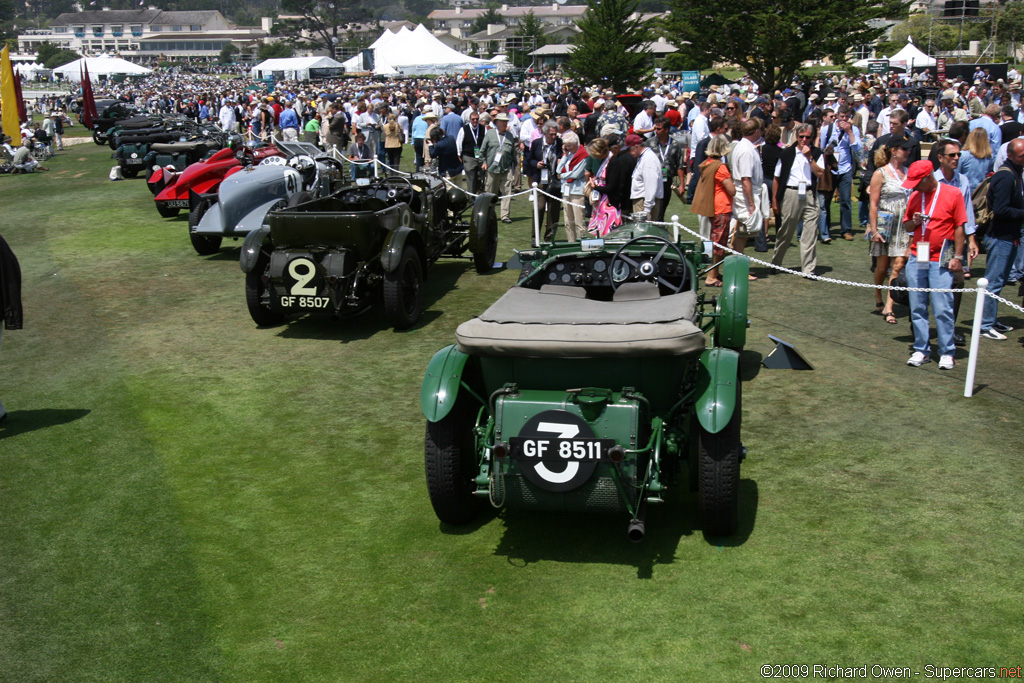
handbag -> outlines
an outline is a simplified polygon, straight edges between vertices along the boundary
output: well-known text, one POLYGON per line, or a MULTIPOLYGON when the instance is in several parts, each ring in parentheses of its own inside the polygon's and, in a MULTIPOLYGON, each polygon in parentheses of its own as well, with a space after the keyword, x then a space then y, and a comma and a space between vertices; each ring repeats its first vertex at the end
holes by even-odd
POLYGON ((890 212, 879 210, 877 214, 876 229, 882 237, 884 242, 888 243, 892 235, 894 225, 895 227, 896 215, 890 212))

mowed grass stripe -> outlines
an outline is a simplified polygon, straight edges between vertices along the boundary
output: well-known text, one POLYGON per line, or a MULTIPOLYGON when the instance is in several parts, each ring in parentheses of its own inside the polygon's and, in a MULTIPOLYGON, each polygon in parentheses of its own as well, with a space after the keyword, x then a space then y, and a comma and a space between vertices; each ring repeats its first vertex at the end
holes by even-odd
MULTIPOLYGON (((650 512, 644 545, 624 541, 625 519, 510 512, 487 516, 462 534, 438 527, 423 484, 419 386, 426 363, 461 321, 481 311, 515 281, 515 272, 477 276, 467 262, 443 263, 431 270, 424 322, 408 332, 391 332, 379 311, 344 323, 304 318, 275 329, 256 329, 245 310, 236 243, 212 258, 193 253, 183 220, 159 219, 142 181, 108 182, 108 149, 80 146, 84 163, 57 157, 82 177, 20 176, 0 187, 0 193, 49 191, 54 201, 13 203, 5 233, 26 269, 27 329, 5 334, 0 387, 12 410, 59 410, 51 426, 23 432, 0 431, 5 527, 1 668, 14 680, 748 680, 765 661, 916 664, 937 661, 984 665, 1019 650, 1018 544, 1019 438, 1014 420, 1023 392, 1017 347, 986 345, 979 378, 990 386, 969 401, 961 400, 963 360, 952 374, 904 367, 908 325, 887 326, 872 314, 871 293, 777 276, 753 283, 745 391, 744 529, 730 546, 710 545, 702 538, 690 493, 650 512), (769 352, 768 332, 792 340, 817 368, 811 373, 758 370, 758 355, 769 352), (57 453, 71 472, 49 467, 41 453, 57 453)), ((819 261, 838 277, 867 281, 866 246, 860 241, 819 248, 819 261)), ((499 260, 529 242, 528 202, 513 202, 514 224, 500 226, 499 260)))

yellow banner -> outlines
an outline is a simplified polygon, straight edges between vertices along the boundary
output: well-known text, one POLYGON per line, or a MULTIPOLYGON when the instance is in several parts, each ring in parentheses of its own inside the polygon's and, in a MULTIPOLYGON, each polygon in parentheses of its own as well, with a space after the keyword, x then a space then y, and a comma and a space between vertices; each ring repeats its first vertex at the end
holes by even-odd
POLYGON ((13 69, 9 56, 8 47, 4 46, 0 53, 0 99, 2 99, 2 126, 4 134, 11 136, 13 145, 20 144, 21 136, 13 69))

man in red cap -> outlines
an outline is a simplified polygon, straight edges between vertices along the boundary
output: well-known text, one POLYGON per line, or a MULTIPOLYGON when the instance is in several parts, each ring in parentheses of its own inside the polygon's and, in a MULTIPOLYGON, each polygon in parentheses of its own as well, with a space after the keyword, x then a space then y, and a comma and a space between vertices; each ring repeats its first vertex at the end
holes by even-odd
MULTIPOLYGON (((962 194, 954 188, 941 184, 935 179, 931 162, 923 160, 912 163, 902 187, 914 191, 909 198, 904 218, 904 229, 912 233, 908 250, 906 271, 908 287, 950 289, 953 282, 953 273, 962 270, 964 254, 966 211, 962 194)), ((930 362, 928 306, 930 301, 935 320, 940 359, 939 368, 944 370, 953 369, 954 338, 953 294, 946 292, 911 292, 909 296, 912 329, 914 334, 913 352, 906 364, 917 367, 930 362)))

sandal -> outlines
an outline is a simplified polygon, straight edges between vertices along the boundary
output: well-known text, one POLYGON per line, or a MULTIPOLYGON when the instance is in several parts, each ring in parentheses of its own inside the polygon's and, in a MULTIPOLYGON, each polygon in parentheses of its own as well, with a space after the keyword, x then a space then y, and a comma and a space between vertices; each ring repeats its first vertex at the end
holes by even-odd
POLYGON ((758 280, 758 277, 753 275, 749 275, 748 278, 749 281, 754 281, 758 280))
POLYGON ((720 280, 716 280, 714 281, 705 281, 705 286, 710 287, 722 287, 722 281, 720 280))
POLYGON ((875 307, 876 305, 876 313, 880 314, 884 314, 882 312, 884 308, 885 304, 884 302, 876 302, 875 307))
POLYGON ((886 323, 889 324, 899 324, 894 314, 890 311, 891 312, 883 312, 882 314, 886 323))

